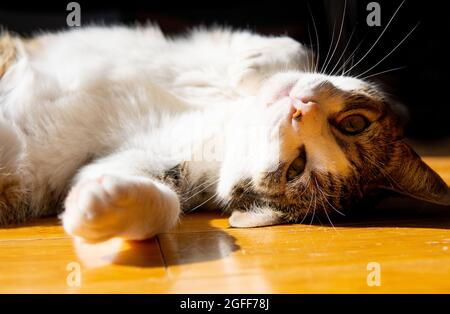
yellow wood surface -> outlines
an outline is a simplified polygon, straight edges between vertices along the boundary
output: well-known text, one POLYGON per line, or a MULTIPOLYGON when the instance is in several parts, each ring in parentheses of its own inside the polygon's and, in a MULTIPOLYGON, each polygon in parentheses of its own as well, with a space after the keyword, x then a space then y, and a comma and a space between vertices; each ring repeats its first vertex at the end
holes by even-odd
MULTIPOLYGON (((436 209, 413 203, 400 210, 373 210, 355 217, 344 217, 334 221, 334 227, 328 224, 300 225, 287 225, 250 229, 233 229, 229 227, 226 215, 216 212, 199 212, 184 216, 182 222, 175 230, 160 235, 155 239, 139 242, 125 242, 115 239, 99 245, 82 245, 75 242, 65 234, 57 219, 43 219, 28 225, 0 229, 0 293, 217 293, 422 293, 437 292, 450 293, 450 208, 436 209), (371 262, 379 263, 380 286, 369 286, 367 277, 374 271, 366 268, 371 262)), ((450 183, 450 157, 435 156, 426 158, 427 162, 450 183)))

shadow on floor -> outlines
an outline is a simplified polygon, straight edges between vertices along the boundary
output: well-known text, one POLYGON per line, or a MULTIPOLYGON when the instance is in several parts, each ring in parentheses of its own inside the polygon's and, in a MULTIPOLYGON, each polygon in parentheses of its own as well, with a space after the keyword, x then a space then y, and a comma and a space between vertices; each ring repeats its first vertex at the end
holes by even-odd
MULTIPOLYGON (((335 227, 387 227, 410 228, 423 228, 446 229, 450 229, 450 207, 435 205, 408 198, 392 197, 394 198, 388 198, 375 206, 369 206, 367 205, 356 208, 349 212, 344 216, 337 214, 331 218, 332 222, 335 227)), ((313 222, 314 225, 332 226, 326 216, 322 216, 313 222)))
POLYGON ((149 247, 149 242, 156 241, 159 252, 165 266, 183 265, 217 260, 225 258, 234 252, 240 250, 240 246, 236 244, 236 240, 233 236, 221 229, 213 227, 209 224, 210 219, 206 218, 196 220, 195 229, 190 231, 174 232, 159 234, 156 239, 144 241, 139 241, 129 242, 129 249, 119 252, 113 260, 113 264, 143 267, 152 267, 155 263, 149 262, 149 257, 156 255, 154 249, 149 247))

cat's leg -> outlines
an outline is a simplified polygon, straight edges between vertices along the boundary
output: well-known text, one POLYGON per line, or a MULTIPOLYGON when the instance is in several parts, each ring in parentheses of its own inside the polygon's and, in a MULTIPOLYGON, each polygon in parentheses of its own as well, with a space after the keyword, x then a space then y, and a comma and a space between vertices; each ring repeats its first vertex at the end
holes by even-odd
POLYGON ((303 45, 291 38, 286 36, 276 37, 263 36, 247 32, 236 32, 230 41, 231 53, 232 58, 228 68, 228 74, 232 84, 241 94, 254 94, 261 82, 266 78, 275 73, 282 71, 312 71, 314 65, 312 53, 303 45))
POLYGON ((69 234, 83 239, 89 242, 103 241, 113 237, 119 237, 136 240, 149 238, 160 232, 166 231, 176 225, 180 212, 180 205, 178 196, 170 187, 148 175, 145 169, 149 162, 144 152, 128 151, 105 158, 83 168, 77 177, 65 201, 65 211, 61 216, 65 230, 69 234))
POLYGON ((311 53, 305 46, 286 36, 276 37, 263 36, 247 31, 236 31, 218 28, 194 30, 188 37, 172 41, 170 49, 176 53, 166 56, 172 58, 174 76, 168 87, 173 93, 181 98, 187 99, 189 103, 200 107, 212 103, 222 102, 248 95, 255 95, 262 81, 273 74, 282 71, 307 71, 313 68, 313 59, 311 53))
POLYGON ((314 67, 312 52, 302 44, 287 36, 266 36, 246 31, 234 31, 229 29, 213 28, 194 30, 188 39, 191 44, 186 46, 184 37, 181 42, 185 48, 184 55, 193 55, 187 60, 193 60, 189 64, 194 67, 195 71, 185 71, 179 75, 184 78, 183 82, 195 82, 192 87, 197 88, 200 81, 202 86, 219 86, 222 93, 226 85, 238 94, 251 95, 255 93, 257 88, 263 79, 274 73, 282 71, 311 71, 314 67), (198 71, 204 67, 208 71, 198 71))

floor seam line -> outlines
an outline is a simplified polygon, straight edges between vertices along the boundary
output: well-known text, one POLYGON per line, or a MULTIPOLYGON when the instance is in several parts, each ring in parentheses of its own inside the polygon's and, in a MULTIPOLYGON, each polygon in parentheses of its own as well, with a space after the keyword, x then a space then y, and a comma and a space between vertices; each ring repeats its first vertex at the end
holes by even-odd
POLYGON ((170 273, 162 247, 159 235, 156 235, 156 241, 158 245, 159 250, 163 263, 165 271, 165 275, 166 274, 168 279, 171 280, 171 277, 170 273))

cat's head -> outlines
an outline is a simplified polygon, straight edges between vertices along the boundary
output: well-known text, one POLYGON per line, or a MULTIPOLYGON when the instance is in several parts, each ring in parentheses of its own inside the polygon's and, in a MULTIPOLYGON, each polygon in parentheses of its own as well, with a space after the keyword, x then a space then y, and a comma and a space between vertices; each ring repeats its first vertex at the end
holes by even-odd
POLYGON ((299 222, 313 214, 321 216, 343 211, 375 189, 386 188, 427 201, 450 206, 450 195, 448 186, 432 169, 428 167, 403 139, 402 124, 396 112, 394 105, 376 85, 352 77, 330 76, 320 74, 291 72, 276 74, 262 84, 257 95, 250 105, 243 107, 232 124, 250 128, 264 135, 262 141, 257 141, 248 136, 238 135, 229 142, 220 175, 218 193, 233 211, 230 222, 234 227, 248 227, 290 222, 299 222))

